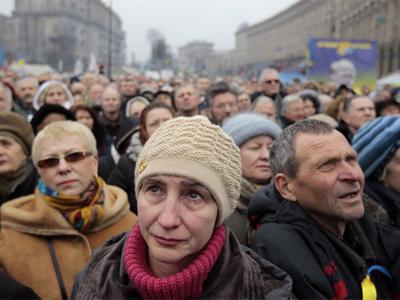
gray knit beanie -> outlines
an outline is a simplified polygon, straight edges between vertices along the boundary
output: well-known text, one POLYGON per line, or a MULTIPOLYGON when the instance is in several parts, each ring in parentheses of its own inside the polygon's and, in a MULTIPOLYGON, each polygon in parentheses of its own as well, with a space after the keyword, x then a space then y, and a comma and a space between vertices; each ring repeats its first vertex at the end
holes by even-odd
POLYGON ((240 147, 248 141, 253 138, 260 136, 269 136, 274 140, 278 137, 282 130, 278 125, 264 116, 256 113, 239 113, 226 121, 222 126, 223 130, 233 138, 237 146, 240 147))
POLYGON ((143 147, 138 159, 135 170, 135 189, 137 198, 143 181, 147 177, 157 175, 167 175, 184 177, 203 185, 213 196, 218 208, 218 215, 216 226, 220 225, 233 212, 236 207, 240 192, 241 166, 240 151, 230 136, 225 134, 220 127, 211 124, 208 118, 201 116, 193 117, 178 117, 165 122, 150 138, 143 147))

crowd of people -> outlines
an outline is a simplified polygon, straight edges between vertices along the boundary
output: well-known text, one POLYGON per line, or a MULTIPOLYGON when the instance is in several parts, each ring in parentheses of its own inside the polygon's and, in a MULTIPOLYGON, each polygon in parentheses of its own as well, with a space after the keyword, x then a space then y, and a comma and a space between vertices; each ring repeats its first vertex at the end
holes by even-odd
POLYGON ((0 299, 179 299, 192 298, 217 299, 400 299, 400 88, 386 86, 374 92, 364 86, 358 93, 347 85, 296 80, 284 87, 277 70, 268 67, 254 80, 232 77, 212 79, 204 75, 191 79, 176 77, 166 80, 148 78, 142 75, 117 75, 112 79, 100 74, 87 73, 64 81, 58 74, 20 77, 11 71, 2 73, 0 89, 0 299))

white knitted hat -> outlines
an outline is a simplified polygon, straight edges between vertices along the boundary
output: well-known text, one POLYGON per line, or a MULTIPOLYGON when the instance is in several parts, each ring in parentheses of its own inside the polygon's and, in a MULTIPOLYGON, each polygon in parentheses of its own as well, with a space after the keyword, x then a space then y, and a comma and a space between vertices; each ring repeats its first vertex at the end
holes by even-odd
POLYGON ((219 127, 211 124, 208 118, 201 116, 193 117, 178 117, 165 122, 148 140, 140 153, 135 170, 135 189, 137 198, 144 178, 156 175, 166 175, 186 177, 204 186, 213 196, 218 208, 217 226, 223 223, 226 218, 233 212, 236 207, 240 192, 241 166, 240 151, 232 139, 219 127))

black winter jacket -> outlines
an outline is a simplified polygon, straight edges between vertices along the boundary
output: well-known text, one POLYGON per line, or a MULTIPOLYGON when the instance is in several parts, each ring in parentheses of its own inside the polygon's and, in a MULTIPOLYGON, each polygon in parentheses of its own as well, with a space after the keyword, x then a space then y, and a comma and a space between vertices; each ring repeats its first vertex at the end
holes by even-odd
POLYGON ((134 183, 135 175, 135 170, 136 162, 128 158, 129 157, 125 154, 120 157, 120 158, 117 164, 114 168, 109 177, 107 182, 108 184, 117 186, 124 190, 127 193, 130 205, 130 210, 136 214, 137 214, 137 204, 135 192, 135 187, 134 183))
POLYGON ((373 223, 367 214, 359 220, 349 222, 343 240, 339 239, 318 224, 295 202, 287 201, 281 197, 272 184, 261 189, 252 200, 248 209, 248 215, 252 225, 257 228, 252 243, 252 248, 262 256, 287 272, 293 279, 294 293, 298 298, 319 299, 323 298, 330 299, 362 299, 362 292, 361 283, 365 278, 367 270, 374 265, 379 265, 388 271, 388 276, 379 270, 371 271, 370 276, 377 289, 379 299, 391 298, 400 293, 400 231, 393 227, 373 223))
POLYGON ((0 271, 0 299, 6 299, 4 300, 15 299, 39 299, 39 296, 35 294, 33 290, 27 287, 16 281, 3 272, 0 271))
POLYGON ((386 187, 380 182, 373 180, 367 180, 365 186, 365 193, 371 198, 379 204, 387 212, 390 219, 389 221, 392 226, 400 227, 400 194, 386 187))

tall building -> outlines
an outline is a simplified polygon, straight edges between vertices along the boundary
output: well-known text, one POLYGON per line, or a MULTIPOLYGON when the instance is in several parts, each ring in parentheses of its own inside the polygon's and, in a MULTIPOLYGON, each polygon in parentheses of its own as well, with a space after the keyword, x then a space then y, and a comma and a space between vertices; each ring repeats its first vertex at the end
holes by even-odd
POLYGON ((18 35, 17 31, 18 27, 15 19, 2 15, 0 15, 0 48, 2 48, 4 57, 2 57, 6 59, 15 57, 15 50, 18 46, 16 36, 18 35))
POLYGON ((177 61, 179 69, 185 71, 200 73, 206 71, 207 67, 208 61, 213 58, 214 54, 213 44, 205 41, 193 41, 184 46, 179 48, 178 51, 177 61))
POLYGON ((23 59, 27 62, 34 63, 47 63, 57 69, 61 68, 65 71, 72 71, 76 61, 80 59, 86 65, 92 53, 99 63, 107 67, 111 52, 112 66, 122 66, 125 62, 125 56, 126 42, 121 20, 117 14, 99 0, 15 0, 15 9, 9 21, 13 28, 15 44, 2 46, 6 49, 10 48, 14 56, 10 59, 23 59))
POLYGON ((400 23, 398 17, 400 13, 400 1, 392 0, 300 0, 287 9, 276 15, 259 23, 239 29, 235 35, 235 67, 236 71, 252 68, 262 68, 268 65, 280 65, 294 64, 305 59, 308 38, 327 38, 365 40, 377 40, 379 49, 379 74, 385 74, 400 69, 400 23))

